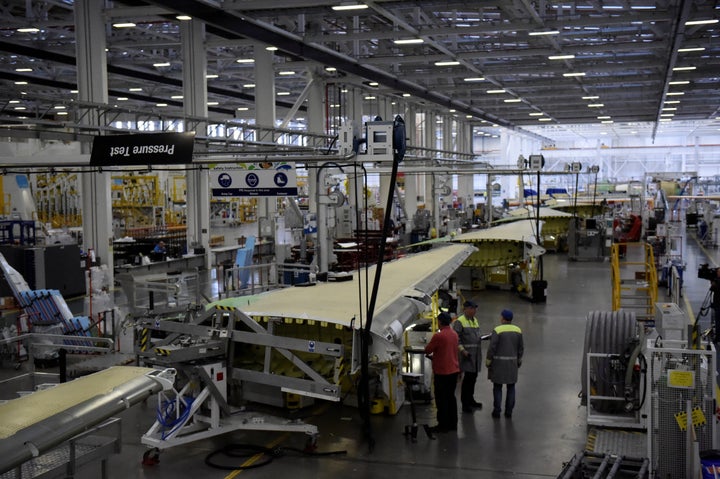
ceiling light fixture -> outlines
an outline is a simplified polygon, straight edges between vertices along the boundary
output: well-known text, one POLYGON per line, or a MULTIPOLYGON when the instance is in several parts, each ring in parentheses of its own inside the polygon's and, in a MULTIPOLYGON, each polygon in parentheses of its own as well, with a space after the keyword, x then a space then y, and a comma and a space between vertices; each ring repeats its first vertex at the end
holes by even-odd
POLYGON ((133 92, 139 92, 143 90, 141 87, 132 87, 128 89, 128 91, 133 92))
POLYGON ((25 81, 15 81, 14 84, 17 85, 26 85, 29 83, 25 81))
POLYGON ((405 97, 409 97, 412 95, 408 93, 403 93, 402 96, 405 97))
POLYGON ((239 107, 238 106, 237 111, 248 111, 249 109, 249 107, 239 107))
POLYGON ((661 111, 677 111, 677 108, 675 107, 664 107, 666 108, 662 108, 661 111))
POLYGON ((615 122, 612 120, 605 120, 601 121, 601 124, 612 124, 615 122))
POLYGON ((495 89, 491 90, 487 90, 486 93, 489 94, 501 94, 506 92, 506 90, 504 89, 495 89))
POLYGON ((545 114, 541 112, 532 112, 528 114, 530 115, 528 116, 542 116, 545 114))
POLYGON ((572 72, 570 73, 564 73, 563 76, 566 77, 581 77, 587 75, 583 72, 572 72))
POLYGON ((705 49, 705 47, 690 47, 686 48, 681 48, 676 51, 680 52, 687 52, 704 51, 705 49))
POLYGON ((154 63, 153 66, 156 67, 168 67, 172 65, 168 62, 161 62, 159 63, 154 63))
POLYGON ((455 66, 460 64, 460 62, 458 61, 439 61, 434 63, 435 66, 441 66, 439 67, 446 66, 455 66))
POLYGON ((325 67, 325 71, 330 72, 334 72, 338 70, 334 67, 325 67))
POLYGON ((398 45, 411 44, 420 44, 424 43, 424 40, 420 38, 409 38, 405 39, 398 39, 393 41, 393 43, 398 45))
POLYGON ((157 103, 156 106, 159 107, 166 107, 169 105, 166 103, 157 103))
POLYGON ((219 105, 219 102, 217 101, 208 101, 207 104, 207 106, 215 106, 219 105))
POLYGON ((684 67, 675 67, 671 70, 674 71, 691 71, 696 69, 696 67, 694 66, 688 66, 684 67))
POLYGON ((537 119, 539 120, 537 121, 541 121, 543 122, 547 121, 551 121, 551 118, 542 117, 537 119))
POLYGON ((290 92, 277 92, 277 96, 289 96, 290 94, 290 92))
POLYGON ((467 82, 476 82, 483 81, 486 79, 483 77, 467 77, 469 78, 464 78, 464 81, 467 82))
POLYGON ((219 77, 219 75, 215 74, 207 74, 206 77, 206 79, 214 79, 219 77))
POLYGON ((281 71, 277 73, 282 76, 289 76, 294 75, 297 73, 294 71, 281 71))
POLYGON ((127 101, 128 99, 128 97, 117 97, 117 100, 120 101, 127 101))
POLYGON ((591 103, 593 104, 588 104, 588 107, 593 108, 597 108, 604 107, 604 104, 602 103, 591 103))
POLYGON ((678 96, 683 95, 686 93, 682 92, 669 92, 668 91, 667 96, 678 96))
POLYGON ((18 28, 16 31, 20 33, 38 33, 40 30, 37 28, 33 27, 30 27, 26 28, 18 28))
POLYGON ((595 95, 591 96, 586 96, 580 97, 584 100, 592 100, 599 99, 599 96, 595 95))
POLYGON ((268 46, 264 49, 267 51, 271 51, 271 52, 279 50, 278 49, 278 47, 272 46, 268 46))
POLYGON ((717 19, 709 19, 705 20, 699 20, 687 21, 685 22, 685 26, 699 25, 714 24, 718 23, 720 21, 717 19))
POLYGON ((377 98, 374 96, 365 96, 364 99, 367 100, 374 100, 377 98))
POLYGON ((377 82, 370 82, 369 81, 368 86, 375 87, 379 86, 379 83, 377 82))
POLYGON ((16 68, 15 71, 18 72, 31 72, 34 70, 31 68, 16 68))
POLYGON ((690 82, 686 80, 687 81, 671 81, 667 84, 672 85, 682 85, 689 84, 690 82))
POLYGON ((250 58, 246 58, 242 59, 237 59, 236 62, 242 64, 250 64, 255 62, 255 60, 250 58))
POLYGON ((611 119, 611 116, 598 116, 597 119, 600 120, 607 120, 611 119))
POLYGON ((528 35, 533 36, 554 35, 558 35, 560 32, 557 30, 549 30, 547 31, 533 31, 528 33, 528 35))
POLYGON ((179 100, 184 98, 183 95, 173 95, 169 98, 176 100, 179 100))
POLYGON ((337 11, 341 11, 360 10, 369 8, 368 5, 364 4, 340 4, 342 5, 331 6, 332 10, 337 11))
POLYGON ((192 20, 192 17, 188 15, 177 15, 176 18, 177 20, 182 21, 188 21, 192 20))
POLYGON ((506 103, 518 103, 522 101, 522 99, 518 98, 514 98, 510 99, 504 99, 503 101, 506 103))
POLYGON ((565 55, 554 55, 548 56, 548 59, 551 60, 559 60, 574 59, 575 57, 576 56, 572 54, 569 54, 565 55))
POLYGON ((251 83, 247 83, 249 84, 242 84, 243 88, 254 88, 255 86, 255 84, 251 83))
POLYGON ((677 104, 682 103, 678 100, 667 100, 663 103, 668 104, 677 104))
POLYGON ((136 24, 131 22, 126 22, 124 23, 116 23, 112 25, 113 27, 118 28, 131 28, 136 27, 136 24))

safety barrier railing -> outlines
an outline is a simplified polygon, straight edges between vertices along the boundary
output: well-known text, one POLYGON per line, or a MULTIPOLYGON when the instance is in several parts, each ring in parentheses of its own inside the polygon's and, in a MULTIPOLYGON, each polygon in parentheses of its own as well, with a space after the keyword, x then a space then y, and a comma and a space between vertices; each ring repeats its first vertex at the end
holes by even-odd
POLYGON ((611 247, 611 271, 612 293, 612 307, 614 312, 620 309, 638 309, 643 311, 635 311, 639 317, 650 318, 654 315, 654 305, 657 301, 657 291, 658 279, 653 250, 651 246, 645 243, 614 243, 611 247), (642 256, 633 253, 632 248, 643 247, 642 256), (622 271, 628 271, 633 273, 633 277, 623 277, 622 271), (640 257, 640 261, 633 261, 635 257, 640 257), (624 256, 623 261, 620 256, 624 256))

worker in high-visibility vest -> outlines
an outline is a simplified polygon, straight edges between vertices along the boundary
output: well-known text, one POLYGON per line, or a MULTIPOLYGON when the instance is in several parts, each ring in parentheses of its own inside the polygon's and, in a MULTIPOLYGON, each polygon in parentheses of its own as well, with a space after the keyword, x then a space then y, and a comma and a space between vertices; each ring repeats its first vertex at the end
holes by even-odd
POLYGON ((459 362, 462 375, 461 396, 462 412, 471 413, 476 409, 482 408, 482 403, 474 400, 474 393, 477 377, 480 372, 482 363, 481 344, 481 334, 478 320, 475 316, 477 309, 477 304, 473 301, 468 300, 463 303, 463 314, 453 322, 453 328, 459 337, 459 362))

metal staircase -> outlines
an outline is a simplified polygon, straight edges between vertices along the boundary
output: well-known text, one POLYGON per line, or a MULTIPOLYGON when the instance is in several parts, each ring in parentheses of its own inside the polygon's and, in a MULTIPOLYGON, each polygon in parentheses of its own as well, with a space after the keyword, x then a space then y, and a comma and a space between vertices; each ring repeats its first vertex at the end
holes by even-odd
POLYGON ((654 318, 654 306, 657 300, 657 274, 652 246, 642 242, 636 243, 614 243, 611 248, 612 311, 625 310, 634 312, 638 320, 648 320, 654 318))

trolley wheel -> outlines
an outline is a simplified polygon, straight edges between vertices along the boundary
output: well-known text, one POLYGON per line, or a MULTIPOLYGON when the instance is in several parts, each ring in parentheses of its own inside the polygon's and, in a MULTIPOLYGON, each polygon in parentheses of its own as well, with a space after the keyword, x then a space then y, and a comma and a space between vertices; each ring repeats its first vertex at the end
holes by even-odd
POLYGON ((142 465, 147 466, 153 466, 159 464, 159 457, 160 451, 158 448, 154 448, 148 450, 143 454, 142 465))

